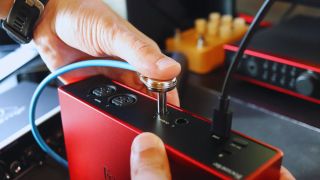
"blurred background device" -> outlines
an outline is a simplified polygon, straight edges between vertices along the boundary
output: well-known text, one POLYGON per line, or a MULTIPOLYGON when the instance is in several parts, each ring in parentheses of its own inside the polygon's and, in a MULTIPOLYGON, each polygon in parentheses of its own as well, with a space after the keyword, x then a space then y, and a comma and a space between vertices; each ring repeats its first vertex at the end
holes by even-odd
MULTIPOLYGON (((300 15, 289 18, 271 27, 260 30, 255 36, 246 55, 242 58, 242 62, 239 68, 239 72, 238 77, 246 81, 296 97, 304 99, 314 103, 320 104, 320 52, 318 47, 320 46, 320 37, 318 33, 320 30, 319 17, 304 16, 300 15)), ((237 45, 227 45, 225 48, 227 52, 227 60, 229 60, 229 64, 231 59, 237 51, 237 45)))
MULTIPOLYGON (((26 82, 22 82, 11 90, 0 95, 0 156, 0 180, 16 179, 24 176, 32 170, 37 168, 46 169, 43 166, 51 163, 46 154, 40 150, 31 134, 31 128, 28 119, 28 112, 31 96, 37 85, 36 83, 26 82)), ((61 122, 59 118, 59 110, 57 96, 55 88, 49 87, 45 90, 45 94, 41 97, 40 104, 37 115, 37 124, 39 124, 41 131, 45 138, 48 144, 58 152, 64 155, 64 144, 63 135, 61 129, 61 122)), ((60 176, 53 173, 50 175, 57 178, 60 176)), ((53 166, 57 169, 62 169, 61 167, 53 166)))
POLYGON ((211 12, 207 19, 203 18, 196 19, 194 22, 194 28, 191 28, 180 33, 180 29, 176 29, 174 37, 166 39, 166 46, 167 50, 180 52, 184 54, 188 57, 189 66, 189 70, 196 73, 203 74, 211 72, 211 71, 220 67, 224 64, 225 56, 223 45, 235 42, 240 40, 247 31, 248 27, 244 19, 240 17, 235 18, 228 14, 221 15, 220 13, 216 12, 211 12))

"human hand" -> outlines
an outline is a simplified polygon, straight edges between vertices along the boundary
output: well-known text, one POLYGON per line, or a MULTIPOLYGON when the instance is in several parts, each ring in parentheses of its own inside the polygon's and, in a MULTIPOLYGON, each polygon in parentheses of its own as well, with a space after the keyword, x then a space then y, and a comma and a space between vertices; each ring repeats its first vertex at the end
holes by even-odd
POLYGON ((282 165, 280 172, 280 176, 279 180, 295 180, 294 176, 284 167, 282 165))
MULTIPOLYGON (((144 180, 148 179, 159 180, 167 180, 171 179, 170 169, 167 156, 164 145, 160 138, 155 135, 151 133, 142 133, 135 138, 132 144, 131 151, 131 158, 130 162, 131 168, 131 180, 144 180)), ((279 180, 296 180, 293 176, 285 167, 281 167, 279 180)))
MULTIPOLYGON (((145 76, 157 79, 164 80, 172 79, 180 73, 180 65, 170 58, 162 54, 156 43, 140 32, 125 20, 120 17, 115 13, 105 4, 100 0, 50 0, 47 5, 43 14, 34 32, 34 41, 41 56, 51 71, 53 71, 62 66, 80 60, 91 59, 95 57, 104 58, 111 58, 122 59, 128 62, 136 68, 139 72, 145 76)), ((122 82, 138 90, 145 90, 144 86, 138 79, 136 73, 128 72, 120 70, 97 67, 98 68, 89 68, 85 70, 80 70, 61 76, 65 81, 71 82, 83 77, 95 74, 104 74, 112 79, 122 82)), ((168 101, 173 104, 179 105, 179 101, 176 90, 168 92, 168 101)))
POLYGON ((155 180, 167 180, 171 179, 171 175, 167 156, 165 148, 163 143, 159 137, 151 133, 142 133, 135 138, 132 144, 131 149, 130 168, 131 166, 131 180, 146 180, 150 179, 155 180))

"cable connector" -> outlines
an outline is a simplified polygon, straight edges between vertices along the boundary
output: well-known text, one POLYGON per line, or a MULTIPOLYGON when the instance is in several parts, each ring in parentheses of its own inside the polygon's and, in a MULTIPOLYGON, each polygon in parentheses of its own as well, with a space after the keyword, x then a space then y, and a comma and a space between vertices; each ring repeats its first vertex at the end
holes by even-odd
POLYGON ((233 114, 230 110, 229 112, 229 104, 230 98, 228 97, 227 99, 223 99, 220 97, 219 105, 219 109, 214 109, 213 120, 211 127, 212 136, 214 139, 221 140, 225 140, 229 138, 231 133, 232 120, 233 114))
POLYGON ((232 79, 232 76, 236 71, 243 55, 255 32, 258 28, 261 22, 271 7, 275 0, 265 0, 265 1, 257 13, 247 32, 241 42, 238 50, 232 61, 230 66, 228 69, 227 73, 222 89, 219 101, 219 108, 214 110, 212 128, 211 126, 212 137, 218 140, 225 140, 229 138, 231 133, 232 117, 232 112, 229 111, 229 105, 230 99, 229 95, 230 87, 230 83, 232 79))

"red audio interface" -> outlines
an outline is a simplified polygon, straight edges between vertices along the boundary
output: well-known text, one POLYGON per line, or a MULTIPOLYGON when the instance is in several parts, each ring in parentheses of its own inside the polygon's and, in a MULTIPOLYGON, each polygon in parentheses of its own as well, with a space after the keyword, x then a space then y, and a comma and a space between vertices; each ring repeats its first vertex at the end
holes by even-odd
MULTIPOLYGON (((250 47, 246 50, 239 67, 237 77, 248 82, 306 100, 315 103, 320 104, 320 52, 317 47, 319 46, 320 38, 318 34, 320 27, 317 22, 319 22, 320 18, 314 17, 296 16, 279 24, 269 28, 258 31, 252 40, 250 47)), ((229 65, 232 58, 236 53, 238 49, 238 45, 226 45, 225 48, 226 52, 227 66, 229 65)))
POLYGON ((157 104, 155 99, 109 79, 103 76, 96 76, 68 85, 59 88, 59 94, 62 118, 70 175, 72 180, 91 179, 101 180, 124 179, 130 179, 130 151, 132 140, 141 132, 152 132, 159 136, 164 142, 168 155, 173 179, 278 179, 282 160, 283 153, 278 149, 232 130, 231 137, 227 140, 219 141, 210 136, 210 121, 177 107, 169 105, 167 117, 160 121, 155 118, 157 104))

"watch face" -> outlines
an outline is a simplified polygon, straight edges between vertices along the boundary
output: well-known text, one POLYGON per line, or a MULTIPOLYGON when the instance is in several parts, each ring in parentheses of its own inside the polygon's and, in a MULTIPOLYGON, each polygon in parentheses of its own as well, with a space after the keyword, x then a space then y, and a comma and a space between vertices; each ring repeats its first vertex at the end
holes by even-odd
POLYGON ((2 26, 2 27, 7 33, 10 38, 17 43, 21 44, 25 44, 30 42, 32 38, 30 37, 25 37, 23 36, 10 26, 7 22, 3 21, 2 26))

